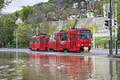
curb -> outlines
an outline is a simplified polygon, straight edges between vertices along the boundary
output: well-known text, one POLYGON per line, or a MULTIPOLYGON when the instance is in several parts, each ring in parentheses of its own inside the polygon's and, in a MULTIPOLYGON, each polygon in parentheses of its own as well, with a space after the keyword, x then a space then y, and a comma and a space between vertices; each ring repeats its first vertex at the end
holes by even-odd
POLYGON ((113 58, 120 58, 120 55, 108 55, 108 57, 113 58))

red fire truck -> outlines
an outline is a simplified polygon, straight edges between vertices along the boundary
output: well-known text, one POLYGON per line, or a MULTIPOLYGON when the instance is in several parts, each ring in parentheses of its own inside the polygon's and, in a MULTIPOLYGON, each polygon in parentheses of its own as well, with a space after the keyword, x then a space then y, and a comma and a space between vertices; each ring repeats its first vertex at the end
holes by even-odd
POLYGON ((50 36, 48 44, 48 50, 52 50, 63 51, 81 51, 85 49, 86 48, 88 48, 88 52, 90 50, 91 46, 91 34, 90 30, 86 29, 72 29, 74 30, 63 31, 56 33, 55 33, 51 35, 50 36))

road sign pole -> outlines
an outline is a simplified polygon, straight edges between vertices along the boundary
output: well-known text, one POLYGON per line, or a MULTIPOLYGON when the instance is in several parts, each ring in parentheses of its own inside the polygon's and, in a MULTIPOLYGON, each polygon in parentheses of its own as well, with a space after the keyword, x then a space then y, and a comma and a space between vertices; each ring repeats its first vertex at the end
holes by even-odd
POLYGON ((115 44, 116 56, 118 53, 118 40, 117 29, 118 29, 117 22, 117 0, 115 2, 115 19, 114 23, 115 27, 115 44))
POLYGON ((111 0, 110 1, 110 18, 109 16, 110 21, 109 25, 110 31, 110 38, 109 45, 110 43, 109 48, 109 54, 112 55, 113 54, 112 49, 112 5, 111 0))
POLYGON ((116 56, 118 54, 118 50, 117 41, 116 39, 116 49, 115 47, 116 51, 116 56))

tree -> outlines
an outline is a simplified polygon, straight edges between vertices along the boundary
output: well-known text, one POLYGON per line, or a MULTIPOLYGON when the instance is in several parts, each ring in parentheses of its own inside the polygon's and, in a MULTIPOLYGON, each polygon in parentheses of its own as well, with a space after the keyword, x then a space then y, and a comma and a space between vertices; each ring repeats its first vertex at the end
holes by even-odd
POLYGON ((60 29, 55 25, 56 24, 51 25, 50 26, 48 22, 45 18, 40 25, 39 27, 38 25, 38 29, 39 33, 41 33, 48 34, 48 35, 53 33, 57 31, 58 30, 60 29))
POLYGON ((47 2, 52 3, 56 2, 54 1, 56 0, 50 0, 47 2))
POLYGON ((67 22, 69 23, 66 23, 66 25, 64 29, 65 30, 69 30, 69 29, 74 27, 75 21, 74 19, 71 20, 67 22))
POLYGON ((89 26, 86 28, 90 30, 92 34, 98 33, 98 28, 96 24, 95 24, 91 26, 89 26))
POLYGON ((40 32, 38 33, 43 33, 48 34, 49 32, 50 27, 48 26, 50 26, 47 20, 45 19, 44 19, 39 27, 38 31, 40 32))
POLYGON ((49 33, 47 34, 51 34, 59 30, 59 28, 54 24, 50 26, 49 33))
POLYGON ((28 17, 32 15, 35 11, 35 9, 31 6, 23 6, 21 11, 19 13, 20 18, 24 21, 28 19, 28 17))
MULTIPOLYGON (((31 27, 24 23, 20 24, 22 25, 19 25, 17 29, 16 29, 18 33, 18 42, 20 47, 23 46, 21 47, 26 47, 26 45, 28 45, 29 40, 31 36, 30 34, 31 30, 31 27)), ((16 36, 16 32, 15 30, 14 35, 14 37, 15 35, 14 42, 16 38, 15 34, 16 36)))
POLYGON ((118 32, 119 42, 120 40, 120 0, 116 1, 118 2, 117 6, 118 4, 117 9, 117 18, 118 28, 118 32))
MULTIPOLYGON (((2 16, 4 17, 0 18, 0 28, 1 32, 0 30, 0 37, 1 35, 0 39, 0 43, 2 43, 3 43, 5 47, 8 46, 14 45, 13 44, 13 40, 14 36, 13 35, 14 30, 16 27, 15 21, 15 17, 10 15, 6 15, 8 16, 2 16)), ((0 44, 0 45, 1 45, 2 44, 0 44)))
POLYGON ((13 1, 11 0, 0 0, 0 10, 7 5, 13 1))

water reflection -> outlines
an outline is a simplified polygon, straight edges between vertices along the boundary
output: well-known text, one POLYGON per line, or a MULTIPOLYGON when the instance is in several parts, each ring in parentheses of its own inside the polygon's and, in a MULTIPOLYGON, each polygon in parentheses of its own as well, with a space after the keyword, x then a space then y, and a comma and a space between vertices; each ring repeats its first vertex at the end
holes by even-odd
POLYGON ((23 69, 23 65, 21 61, 23 60, 20 59, 17 63, 16 58, 16 53, 14 52, 0 52, 0 80, 22 80, 22 77, 21 72, 23 69))
POLYGON ((45 78, 46 78, 45 80, 49 79, 52 80, 86 80, 90 78, 91 77, 92 65, 91 59, 88 57, 70 57, 58 56, 54 56, 48 55, 48 56, 40 54, 38 54, 32 53, 34 54, 30 54, 30 61, 31 59, 33 69, 39 69, 37 70, 38 72, 39 73, 43 73, 41 74, 42 76, 40 77, 45 78), (47 76, 48 75, 50 76, 47 76))
MULTIPOLYGON (((18 57, 16 57, 16 53, 11 52, 0 52, 0 80, 120 80, 120 60, 118 59, 101 58, 96 57, 80 56, 71 56, 71 57, 67 55, 68 56, 62 55, 55 55, 48 54, 46 55, 42 53, 32 53, 28 54, 24 53, 17 53, 18 57)), ((74 55, 73 53, 72 55, 74 55)))

